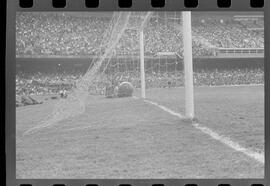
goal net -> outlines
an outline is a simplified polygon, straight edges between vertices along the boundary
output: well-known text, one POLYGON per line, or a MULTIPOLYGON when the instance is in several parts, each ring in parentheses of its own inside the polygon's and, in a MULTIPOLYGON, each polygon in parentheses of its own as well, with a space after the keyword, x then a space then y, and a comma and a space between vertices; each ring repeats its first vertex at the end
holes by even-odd
POLYGON ((143 26, 150 15, 149 13, 142 13, 120 12, 114 12, 112 18, 105 31, 103 35, 99 46, 97 46, 98 49, 96 57, 92 60, 89 68, 86 72, 81 78, 77 80, 75 88, 74 88, 66 99, 59 100, 59 101, 55 106, 51 115, 50 115, 39 125, 25 132, 27 134, 34 132, 42 128, 48 127, 64 119, 78 115, 84 112, 85 110, 86 99, 89 93, 89 89, 94 86, 94 84, 102 79, 102 75, 105 71, 113 56, 117 50, 120 40, 124 41, 123 35, 127 30, 128 28, 135 29, 143 26))
MULTIPOLYGON (((89 67, 83 76, 77 80, 73 88, 66 99, 61 99, 56 103, 52 112, 42 123, 31 129, 25 132, 26 135, 37 131, 43 128, 49 127, 65 119, 83 114, 85 110, 88 96, 92 94, 106 95, 106 87, 110 86, 115 87, 125 81, 130 82, 139 93, 138 95, 145 98, 145 89, 154 88, 161 88, 183 86, 185 77, 189 82, 191 86, 187 86, 189 91, 189 96, 193 96, 192 83, 192 67, 183 65, 183 54, 192 61, 191 34, 191 25, 184 30, 182 26, 191 22, 183 24, 182 12, 114 12, 110 21, 106 26, 102 35, 98 36, 99 44, 96 48, 96 53, 89 63, 89 67), (184 77, 184 73, 191 73, 191 75, 184 77), (182 39, 186 32, 186 41, 182 39), (184 68, 187 72, 183 73, 184 68), (183 48, 187 48, 185 52, 183 48)), ((187 107, 193 107, 193 102, 188 102, 187 107)), ((192 114, 189 116, 192 117, 194 112, 192 109, 187 112, 192 114)), ((186 99, 191 99, 191 97, 186 97, 186 99)))

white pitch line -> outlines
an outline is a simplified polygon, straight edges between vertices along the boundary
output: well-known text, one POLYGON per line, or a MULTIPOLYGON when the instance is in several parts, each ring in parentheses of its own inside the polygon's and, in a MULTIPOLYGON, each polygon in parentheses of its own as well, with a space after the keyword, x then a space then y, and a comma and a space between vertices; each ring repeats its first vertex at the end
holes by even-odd
MULTIPOLYGON (((198 123, 195 123, 191 125, 199 130, 208 135, 212 138, 216 140, 221 142, 227 146, 250 157, 263 164, 264 164, 265 160, 264 154, 256 152, 253 151, 241 146, 241 145, 233 141, 227 137, 220 135, 211 129, 207 127, 202 126, 198 123)), ((145 100, 143 101, 149 103, 158 107, 166 112, 170 113, 172 115, 179 117, 180 119, 184 119, 185 117, 179 113, 177 113, 159 104, 148 100, 145 100)))
POLYGON ((237 151, 241 152, 250 157, 258 161, 259 162, 264 164, 264 154, 252 151, 252 150, 246 148, 241 146, 241 145, 237 143, 232 141, 232 140, 227 137, 220 135, 214 131, 209 128, 202 126, 199 125, 201 124, 195 123, 194 122, 193 126, 198 129, 212 137, 214 139, 220 141, 231 148, 237 151))
POLYGON ((165 111, 171 114, 172 115, 179 117, 180 119, 184 119, 184 115, 183 117, 180 113, 177 113, 159 104, 151 101, 149 100, 144 100, 144 102, 146 102, 156 106, 165 111))

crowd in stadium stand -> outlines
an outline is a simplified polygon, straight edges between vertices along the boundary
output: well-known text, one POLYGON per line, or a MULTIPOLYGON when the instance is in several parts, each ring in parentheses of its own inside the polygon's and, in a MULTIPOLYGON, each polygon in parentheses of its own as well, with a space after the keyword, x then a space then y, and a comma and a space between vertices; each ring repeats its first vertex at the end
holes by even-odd
MULTIPOLYGON (((248 29, 248 28, 253 25, 246 25, 239 21, 230 20, 222 21, 221 22, 217 20, 210 20, 212 21, 198 22, 195 25, 195 30, 196 34, 200 35, 205 38, 208 42, 217 47, 224 48, 260 48, 264 47, 264 34, 263 30, 252 30, 248 29)), ((262 26, 263 28, 263 23, 259 22, 261 28, 262 26)))
MULTIPOLYGON (((243 69, 219 70, 218 69, 212 70, 199 70, 194 72, 194 86, 210 86, 231 85, 237 85, 260 84, 264 83, 264 75, 263 69, 259 68, 250 69, 247 68, 243 69)), ((168 87, 170 82, 170 87, 179 87, 184 86, 184 75, 183 71, 180 71, 176 73, 156 73, 154 72, 146 74, 146 86, 149 88, 159 88, 168 87)), ((135 76, 135 75, 131 76, 128 72, 123 75, 122 81, 129 81, 133 83, 135 87, 140 87, 140 82, 139 75, 135 76)))
MULTIPOLYGON (((34 56, 42 55, 49 56, 75 56, 96 55, 100 49, 102 40, 102 36, 108 27, 110 22, 110 17, 96 17, 78 16, 62 13, 32 13, 23 12, 17 13, 16 22, 16 54, 23 56, 27 55, 34 56)), ((264 47, 264 34, 263 30, 252 29, 252 27, 263 27, 263 22, 254 23, 250 23, 251 29, 248 29, 249 24, 233 20, 226 20, 222 21, 214 19, 204 20, 199 19, 192 22, 193 38, 193 52, 195 56, 209 56, 213 55, 213 48, 223 47, 224 48, 260 48, 264 47)), ((181 22, 164 18, 153 17, 145 29, 145 53, 152 56, 158 52, 177 52, 181 56, 183 48, 182 43, 181 22)), ((135 30, 127 30, 121 39, 116 49, 116 54, 127 55, 134 54, 139 52, 139 33, 135 30)))
POLYGON ((80 78, 82 74, 78 73, 76 74, 72 73, 64 74, 66 73, 61 74, 57 73, 43 73, 39 72, 35 73, 29 73, 17 72, 16 77, 16 94, 19 95, 37 95, 48 94, 59 93, 59 91, 64 89, 67 88, 72 88, 75 84, 76 80, 80 78))
MULTIPOLYGON (((31 95, 54 94, 58 94, 60 90, 66 89, 67 91, 76 86, 76 82, 82 75, 82 73, 65 73, 61 74, 57 73, 18 73, 16 76, 16 95, 31 95)), ((208 70, 198 70, 194 72, 194 82, 195 86, 207 86, 230 85, 260 84, 264 84, 264 72, 262 68, 244 68, 246 69, 208 70)), ((179 87, 184 85, 184 75, 183 71, 177 71, 176 73, 172 72, 168 73, 169 72, 158 73, 152 72, 146 74, 146 88, 161 88, 168 87, 168 83, 170 83, 170 87, 179 87)), ((131 82, 135 87, 140 88, 140 76, 139 72, 134 71, 132 72, 119 72, 115 74, 115 85, 125 81, 131 82)), ((107 85, 113 83, 104 73, 104 77, 107 81, 102 80, 99 78, 94 82, 91 88, 100 93, 100 94, 104 94, 104 91, 107 85)))
POLYGON ((16 21, 16 44, 17 54, 42 55, 75 55, 89 54, 87 55, 95 54, 98 46, 102 38, 100 37, 106 29, 105 29, 109 22, 108 18, 84 17, 66 16, 62 14, 52 14, 35 13, 37 14, 29 13, 18 13, 16 21))

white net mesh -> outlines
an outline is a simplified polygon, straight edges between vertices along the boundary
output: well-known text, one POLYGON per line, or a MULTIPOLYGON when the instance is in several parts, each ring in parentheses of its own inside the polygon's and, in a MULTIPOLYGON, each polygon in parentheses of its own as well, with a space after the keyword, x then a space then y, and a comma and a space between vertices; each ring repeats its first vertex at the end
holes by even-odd
POLYGON ((62 120, 79 115, 85 111, 86 101, 89 94, 89 88, 93 87, 95 81, 101 78, 100 74, 104 73, 108 66, 113 56, 117 50, 121 49, 121 44, 118 43, 122 41, 128 39, 123 35, 127 29, 140 29, 147 21, 151 13, 119 12, 115 12, 102 38, 101 44, 98 48, 98 54, 93 60, 89 68, 86 72, 76 83, 76 87, 72 90, 67 99, 62 99, 57 102, 53 110, 52 114, 47 117, 41 124, 34 127, 28 130, 24 133, 25 135, 30 134, 39 130, 43 128, 49 127, 62 120))

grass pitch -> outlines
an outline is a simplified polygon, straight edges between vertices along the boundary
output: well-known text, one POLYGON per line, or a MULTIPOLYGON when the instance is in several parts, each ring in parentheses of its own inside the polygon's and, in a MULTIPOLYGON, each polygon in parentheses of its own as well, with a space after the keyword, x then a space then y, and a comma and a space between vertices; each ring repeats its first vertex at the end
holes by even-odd
MULTIPOLYGON (((86 110, 84 114, 65 120, 30 135, 22 136, 23 132, 35 126, 51 112, 55 101, 51 100, 41 105, 36 105, 16 108, 16 178, 38 179, 53 178, 59 179, 70 178, 86 178, 90 179, 101 178, 225 178, 264 178, 264 165, 245 155, 230 148, 175 117, 150 104, 144 102, 140 99, 128 98, 107 99, 100 96, 89 96, 86 110)), ((263 86, 243 86, 239 87, 195 87, 195 111, 200 123, 214 130, 220 134, 228 137, 245 147, 263 153, 264 149, 264 93, 263 86)), ((180 113, 184 113, 184 88, 173 88, 171 89, 148 89, 146 95, 149 99, 180 113)))

